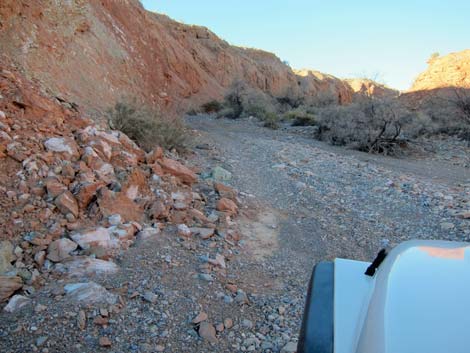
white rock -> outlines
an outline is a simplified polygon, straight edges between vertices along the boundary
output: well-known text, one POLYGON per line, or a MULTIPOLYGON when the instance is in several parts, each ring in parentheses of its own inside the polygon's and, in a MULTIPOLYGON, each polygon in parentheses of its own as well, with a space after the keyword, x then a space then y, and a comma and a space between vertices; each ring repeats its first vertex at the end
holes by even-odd
POLYGON ((184 224, 179 224, 177 228, 178 230, 178 234, 181 236, 190 237, 191 235, 191 231, 189 227, 184 224))
POLYGON ((101 227, 97 228, 97 229, 86 232, 73 234, 71 237, 81 248, 86 250, 93 246, 99 246, 105 248, 118 248, 119 244, 118 240, 111 236, 109 229, 101 227))
POLYGON ((62 263, 58 267, 59 270, 65 272, 71 276, 79 276, 95 274, 110 274, 118 272, 119 268, 115 263, 111 261, 107 261, 89 257, 83 256, 85 257, 75 257, 62 263))
POLYGON ((9 301, 7 305, 4 309, 6 311, 12 313, 20 309, 25 306, 31 302, 31 299, 21 295, 14 295, 9 301))
POLYGON ((47 150, 55 152, 64 152, 68 153, 72 155, 74 154, 74 151, 72 147, 66 142, 64 138, 51 138, 47 140, 46 140, 44 144, 47 150))
POLYGON ((151 238, 155 238, 160 232, 160 230, 159 228, 147 227, 145 228, 137 234, 137 240, 140 241, 146 240, 151 238))
POLYGON ((114 214, 108 217, 108 222, 113 226, 117 226, 121 224, 122 223, 122 219, 120 214, 114 214))
POLYGON ((116 303, 117 299, 116 295, 108 291, 103 287, 94 282, 87 282, 83 283, 73 283, 67 284, 64 288, 66 295, 70 300, 78 302, 91 303, 105 303, 112 304, 116 303))

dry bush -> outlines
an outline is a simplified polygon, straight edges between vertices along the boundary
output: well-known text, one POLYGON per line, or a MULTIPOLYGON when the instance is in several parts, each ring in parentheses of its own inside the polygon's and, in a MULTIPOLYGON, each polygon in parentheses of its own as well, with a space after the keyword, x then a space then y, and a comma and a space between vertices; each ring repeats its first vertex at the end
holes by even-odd
POLYGON ((275 113, 277 110, 276 104, 273 98, 261 91, 248 86, 247 84, 242 81, 238 80, 233 83, 225 97, 225 107, 228 108, 224 116, 234 119, 239 118, 253 116, 263 120, 266 113, 275 113))
POLYGON ((470 89, 455 88, 450 90, 439 92, 427 98, 422 104, 422 110, 430 117, 431 121, 430 128, 427 134, 441 134, 457 136, 470 142, 470 89))
POLYGON ((206 113, 216 113, 222 110, 223 108, 223 104, 220 102, 216 100, 212 100, 206 103, 205 103, 201 106, 201 110, 206 113))
POLYGON ((279 117, 276 113, 272 112, 265 112, 265 113, 261 119, 264 123, 264 127, 266 127, 272 129, 278 129, 279 127, 279 121, 280 121, 279 117))
POLYGON ((186 139, 185 130, 182 122, 178 119, 165 119, 160 112, 154 109, 146 108, 137 108, 135 102, 121 101, 108 110, 108 122, 111 128, 117 130, 121 131, 138 144, 142 148, 147 151, 152 150, 156 145, 168 149, 184 150, 186 139))
POLYGON ((312 111, 305 108, 307 107, 300 107, 297 109, 291 110, 283 114, 283 120, 287 121, 291 123, 291 126, 313 126, 316 124, 315 115, 311 112, 312 111))
POLYGON ((334 106, 321 109, 317 117, 318 133, 319 138, 333 144, 346 146, 371 153, 377 153, 395 155, 403 153, 408 144, 412 126, 414 131, 418 131, 417 122, 414 114, 406 109, 395 100, 387 99, 376 99, 367 97, 359 102, 344 106, 334 106))

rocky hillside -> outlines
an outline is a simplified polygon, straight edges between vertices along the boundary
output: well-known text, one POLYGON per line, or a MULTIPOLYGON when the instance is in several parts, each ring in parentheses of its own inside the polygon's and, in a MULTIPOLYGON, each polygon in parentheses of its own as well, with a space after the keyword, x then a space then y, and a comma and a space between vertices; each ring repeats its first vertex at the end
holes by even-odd
POLYGON ((13 59, 29 78, 35 79, 52 95, 90 110, 101 111, 123 96, 128 96, 130 92, 141 101, 159 106, 170 112, 187 109, 189 105, 197 105, 210 99, 220 98, 235 79, 243 79, 253 86, 277 96, 307 94, 315 94, 325 86, 335 91, 341 102, 347 102, 350 95, 342 82, 328 78, 305 76, 299 77, 273 54, 258 50, 231 46, 206 28, 178 23, 165 16, 146 11, 138 0, 114 1, 66 1, 40 0, 32 2, 23 0, 5 0, 0 3, 0 49, 3 54, 13 59))
MULTIPOLYGON (((140 239, 152 238, 169 224, 179 225, 178 231, 181 237, 199 236, 211 238, 220 219, 206 216, 205 206, 209 200, 192 186, 199 180, 196 173, 159 148, 147 154, 123 133, 102 128, 80 114, 41 94, 38 88, 10 66, 0 61, 0 223, 2 231, 0 238, 0 304, 19 290, 29 293, 53 276, 53 272, 112 272, 116 267, 113 262, 106 262, 140 239)), ((236 192, 221 184, 215 184, 221 198, 214 198, 216 191, 210 189, 213 209, 222 212, 220 232, 227 224, 227 220, 237 212, 236 192)), ((8 310, 12 309, 25 298, 17 295, 8 310)))
POLYGON ((410 90, 411 92, 427 90, 433 90, 452 87, 470 88, 470 49, 450 54, 445 56, 433 58, 428 61, 429 67, 417 77, 410 90))

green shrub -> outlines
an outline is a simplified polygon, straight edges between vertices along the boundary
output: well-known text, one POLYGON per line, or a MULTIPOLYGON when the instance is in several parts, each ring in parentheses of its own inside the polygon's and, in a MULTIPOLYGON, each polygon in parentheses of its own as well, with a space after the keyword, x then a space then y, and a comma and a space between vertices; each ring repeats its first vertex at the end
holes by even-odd
POLYGON ((108 110, 108 122, 111 128, 117 130, 121 131, 138 144, 142 148, 147 151, 151 150, 156 146, 160 146, 167 149, 185 150, 186 135, 183 123, 178 119, 174 119, 164 118, 158 110, 147 108, 137 108, 135 103, 122 101, 116 103, 115 106, 108 110))
POLYGON ((223 104, 216 100, 212 100, 206 103, 201 106, 202 111, 206 113, 216 113, 223 109, 223 104))

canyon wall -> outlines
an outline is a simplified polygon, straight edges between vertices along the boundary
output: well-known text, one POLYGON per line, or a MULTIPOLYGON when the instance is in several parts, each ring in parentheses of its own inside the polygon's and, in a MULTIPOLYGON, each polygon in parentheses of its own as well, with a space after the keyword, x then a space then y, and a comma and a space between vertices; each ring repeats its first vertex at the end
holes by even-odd
POLYGON ((241 79, 253 86, 276 96, 291 95, 314 95, 326 87, 337 95, 340 102, 345 103, 351 100, 352 91, 338 79, 334 80, 329 76, 313 75, 297 76, 292 69, 273 54, 259 50, 232 46, 204 27, 186 25, 172 20, 166 16, 146 11, 137 0, 70 1, 44 0, 29 1, 23 0, 3 0, 0 5, 0 49, 2 54, 13 60, 27 78, 35 80, 49 94, 61 100, 73 103, 92 112, 99 113, 122 97, 133 97, 140 101, 161 107, 164 111, 181 113, 191 106, 195 106, 212 99, 220 99, 234 80, 241 79))

